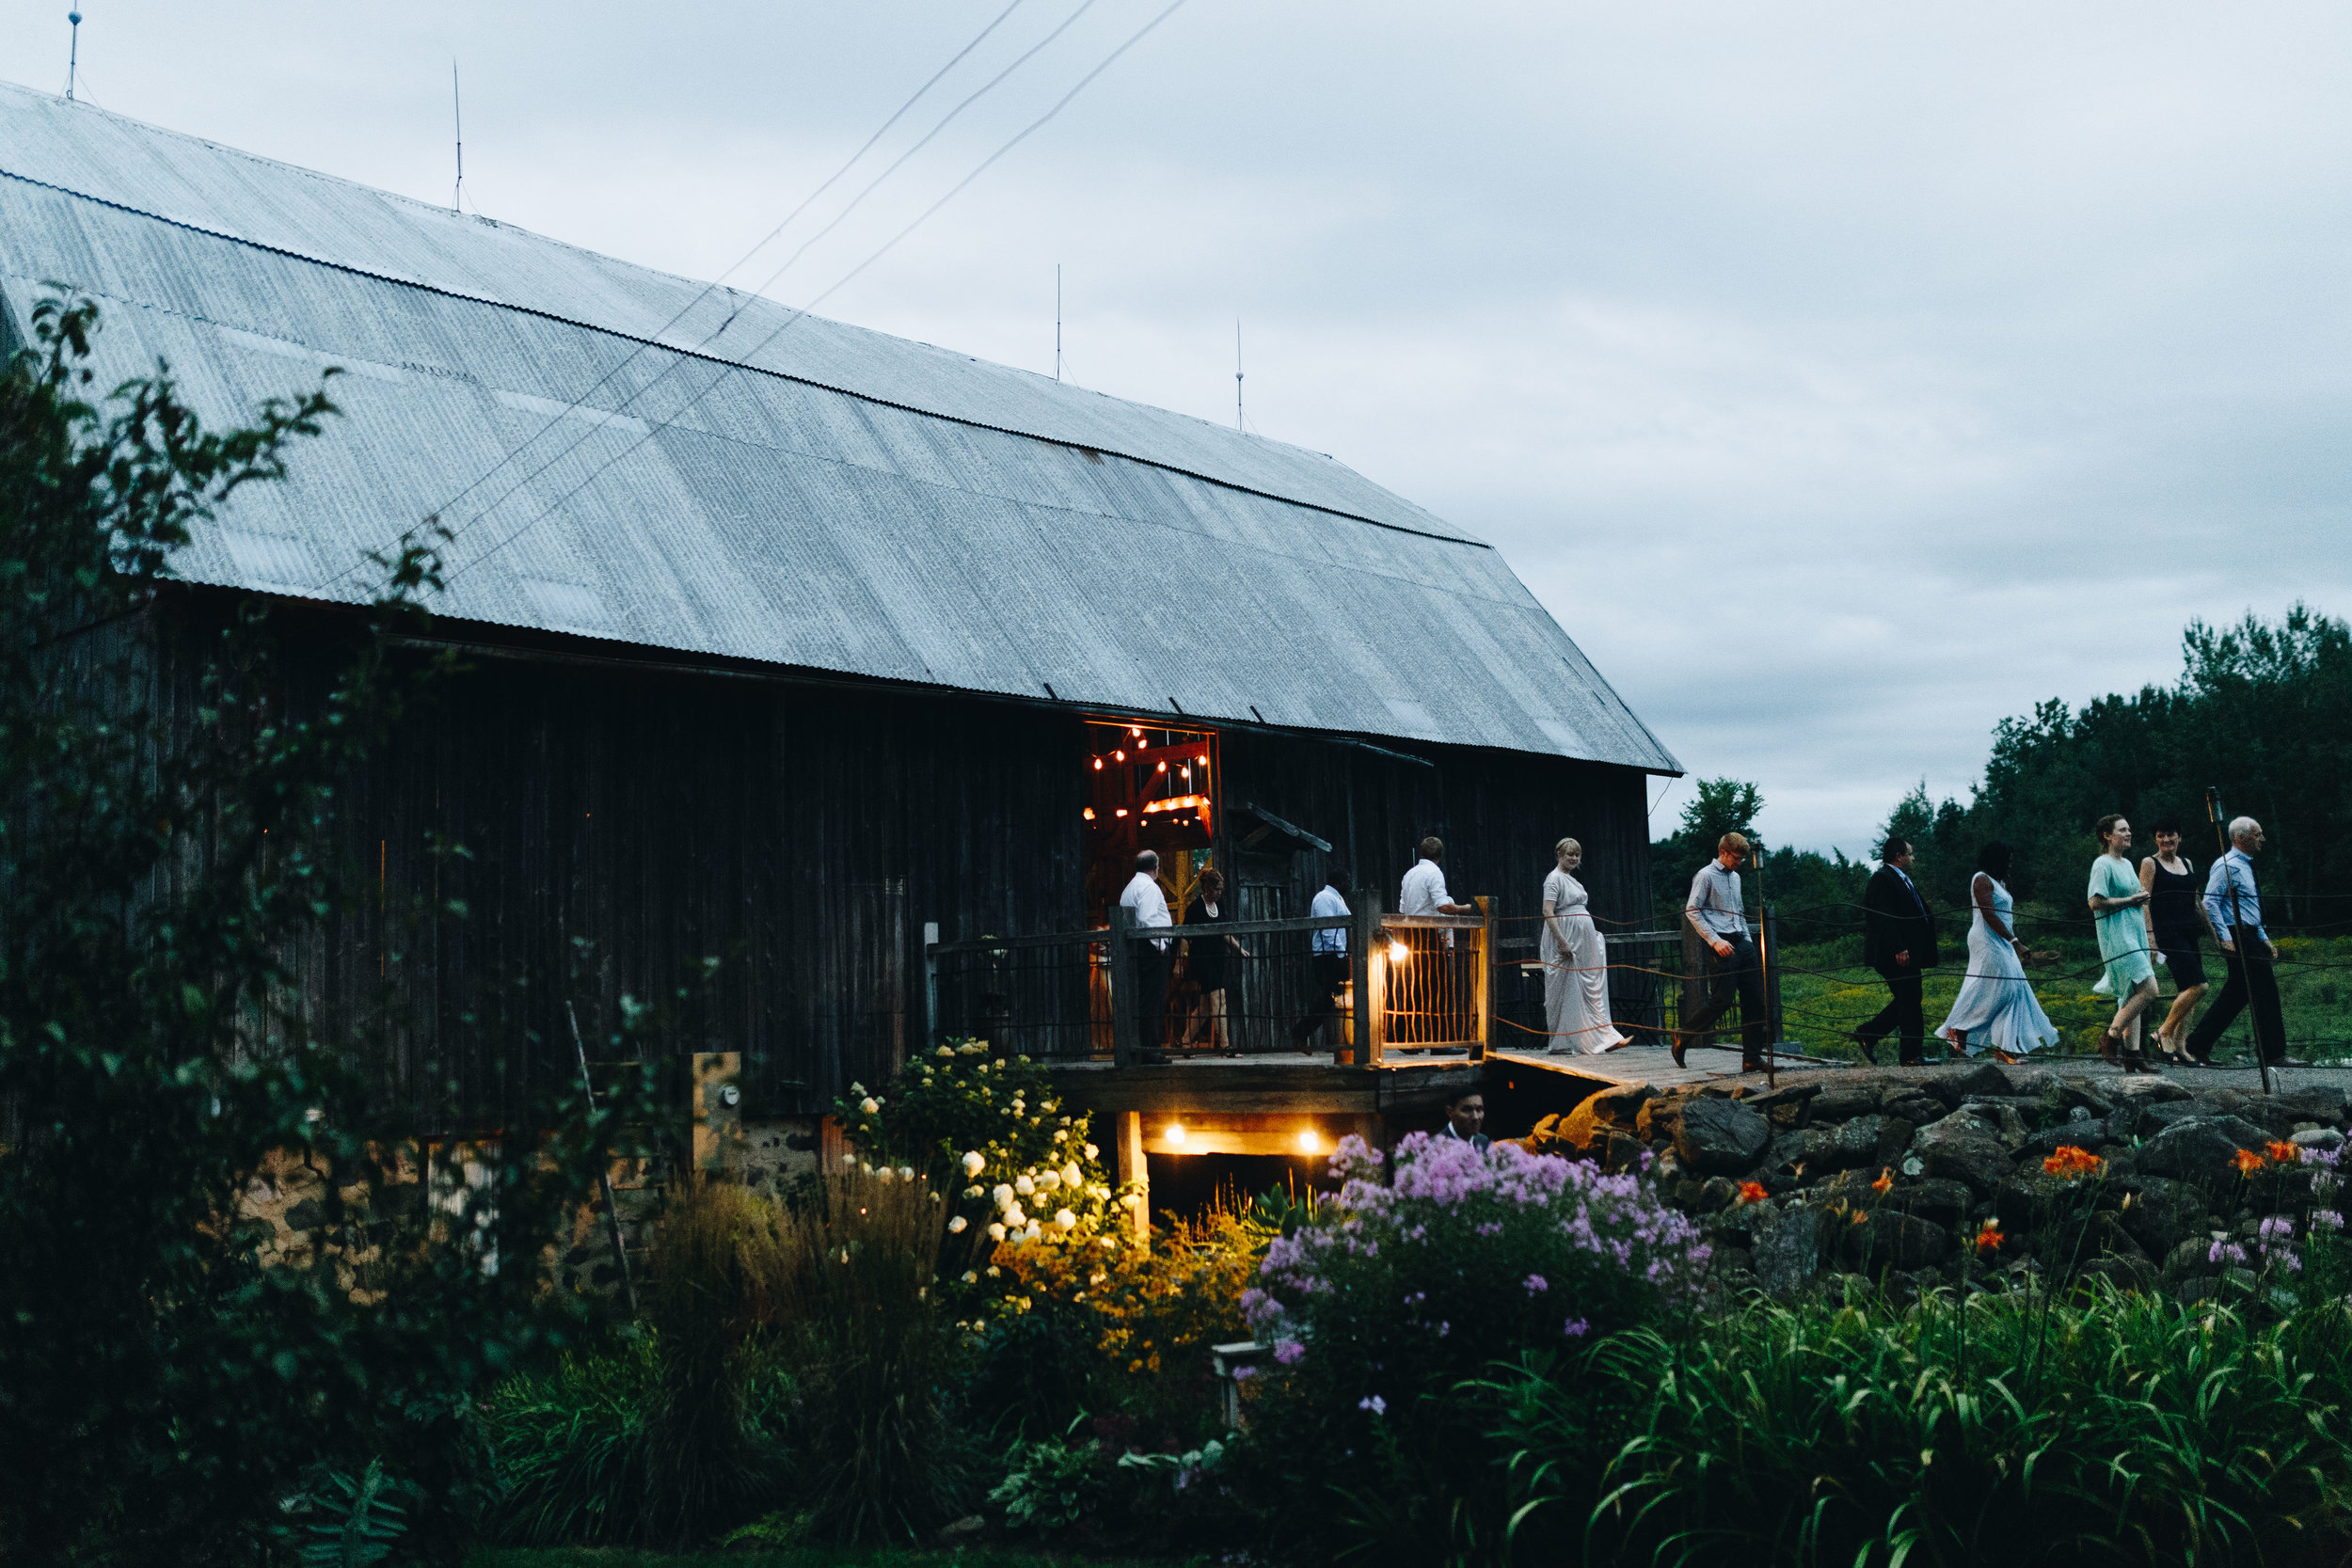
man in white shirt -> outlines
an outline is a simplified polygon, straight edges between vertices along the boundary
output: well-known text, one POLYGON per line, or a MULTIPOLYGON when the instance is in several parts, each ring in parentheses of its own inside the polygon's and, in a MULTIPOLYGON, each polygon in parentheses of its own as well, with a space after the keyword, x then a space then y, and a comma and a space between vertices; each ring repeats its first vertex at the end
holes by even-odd
MULTIPOLYGON (((1157 1052, 1164 1042, 1166 1000, 1169 977, 1171 939, 1156 939, 1133 943, 1134 966, 1136 981, 1136 1027, 1138 1047, 1147 1052, 1157 1052)), ((1165 895, 1155 876, 1160 863, 1155 851, 1142 850, 1136 859, 1136 871, 1120 895, 1120 904, 1133 913, 1133 924, 1138 927, 1171 927, 1173 923, 1165 895)))
MULTIPOLYGON (((1390 1038, 1398 1041, 1454 1038, 1453 1020, 1442 1017, 1456 988, 1443 982, 1451 974, 1453 931, 1408 930, 1404 934, 1410 956, 1406 966, 1391 970, 1390 1038)), ((1406 915, 1459 915, 1476 913, 1474 905, 1452 902, 1441 867, 1444 847, 1441 840, 1432 835, 1420 842, 1418 863, 1403 877, 1398 911, 1406 915)))
MULTIPOLYGON (((1314 930, 1310 935, 1311 975, 1309 1011, 1295 1022, 1291 1031, 1295 1050, 1310 1051, 1314 1035, 1339 1016, 1338 996, 1351 979, 1346 928, 1314 930)), ((1350 879, 1346 864, 1335 856, 1328 863, 1325 884, 1312 899, 1309 915, 1317 919, 1347 916, 1352 912, 1341 888, 1350 879)), ((1335 1057, 1351 1050, 1351 1042, 1343 1037, 1334 1043, 1335 1057)))
POLYGON ((1765 1071, 1764 1052, 1769 1047, 1770 1017, 1756 950, 1744 913, 1739 866, 1746 861, 1751 847, 1744 835, 1731 832, 1719 840, 1718 855, 1694 874, 1684 917, 1712 956, 1707 966, 1707 999, 1694 1014, 1685 1019, 1673 1040, 1671 1053, 1677 1067, 1685 1066, 1685 1051, 1690 1040, 1708 1035, 1714 1022, 1738 1000, 1741 1012, 1742 1071, 1765 1071))

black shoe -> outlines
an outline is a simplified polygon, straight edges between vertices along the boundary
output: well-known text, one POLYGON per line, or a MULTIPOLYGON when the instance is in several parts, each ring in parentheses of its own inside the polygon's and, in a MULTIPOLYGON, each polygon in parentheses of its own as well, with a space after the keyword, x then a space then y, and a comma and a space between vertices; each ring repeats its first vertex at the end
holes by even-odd
POLYGON ((1767 1063, 1758 1060, 1749 1059, 1743 1059, 1740 1070, 1743 1074, 1748 1073, 1762 1073, 1770 1070, 1767 1063))
POLYGON ((2268 1065, 2272 1069, 2307 1069, 2312 1065, 2310 1061, 2289 1057, 2270 1059, 2268 1065))
POLYGON ((1924 1067, 1930 1065, 1928 1059, 1922 1054, 1902 1055, 1899 1060, 1898 1065, 1903 1067, 1924 1067))
POLYGON ((1876 1039, 1857 1030, 1849 1032, 1849 1037, 1857 1046, 1866 1061, 1873 1066, 1879 1065, 1875 1053, 1876 1039))

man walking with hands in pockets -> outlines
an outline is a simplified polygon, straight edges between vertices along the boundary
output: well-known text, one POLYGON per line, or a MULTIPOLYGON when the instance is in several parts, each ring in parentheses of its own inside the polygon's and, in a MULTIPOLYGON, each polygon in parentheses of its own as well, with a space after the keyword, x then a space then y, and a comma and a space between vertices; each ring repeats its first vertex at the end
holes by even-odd
POLYGON ((1670 1053, 1677 1067, 1684 1067, 1686 1047, 1692 1037, 1705 1036, 1737 999, 1741 1010, 1742 1071, 1765 1071, 1764 1053, 1769 1044, 1770 1020, 1756 952, 1743 911, 1739 868, 1748 858, 1751 847, 1744 835, 1734 831, 1720 838, 1717 856, 1694 874, 1684 916, 1712 956, 1708 963, 1707 1002, 1675 1034, 1670 1053))
POLYGON ((2229 823, 2230 850, 2212 863, 2202 903, 2226 961, 2226 980, 2221 991, 2187 1037, 2187 1051, 2197 1063, 2208 1066, 2215 1042, 2250 1002, 2256 1055, 2273 1067, 2308 1065, 2285 1057, 2283 1025, 2274 966, 2277 954, 2263 925, 2260 898, 2250 857, 2265 846, 2265 829, 2251 817, 2240 816, 2229 823))

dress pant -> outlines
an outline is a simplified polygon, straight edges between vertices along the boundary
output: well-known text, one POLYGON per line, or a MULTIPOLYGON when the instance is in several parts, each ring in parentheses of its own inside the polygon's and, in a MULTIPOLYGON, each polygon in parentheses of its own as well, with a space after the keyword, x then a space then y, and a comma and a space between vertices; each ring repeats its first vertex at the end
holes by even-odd
POLYGON ((2275 1061, 2285 1055, 2282 1018, 2273 961, 2251 927, 2237 927, 2233 951, 2222 953, 2227 972, 2226 982, 2187 1037, 2187 1050, 2200 1059, 2209 1057, 2215 1043, 2250 1002, 2252 1011, 2252 1027, 2258 1053, 2265 1060, 2275 1061))
POLYGON ((1922 1060, 1925 1028, 1923 1006, 1924 974, 1916 966, 1880 969, 1891 993, 1888 1005, 1854 1032, 1876 1044, 1891 1034, 1899 1035, 1900 1061, 1911 1064, 1922 1060))
POLYGON ((1762 1067, 1770 1041, 1770 1014, 1754 939, 1744 934, 1724 939, 1733 948, 1729 958, 1719 957, 1711 946, 1701 946, 1708 975, 1707 1000, 1694 1015, 1681 1023, 1686 1046, 1708 1033, 1737 1000, 1741 1011, 1741 1043, 1743 1063, 1762 1067))
MULTIPOLYGON (((1343 953, 1318 953, 1311 956, 1310 1001, 1307 1012, 1294 1023, 1291 1033, 1295 1048, 1305 1051, 1316 1034, 1340 1017, 1339 996, 1352 976, 1348 956, 1343 953)), ((1348 1050, 1352 1042, 1343 1039, 1335 1043, 1334 1050, 1348 1050)))

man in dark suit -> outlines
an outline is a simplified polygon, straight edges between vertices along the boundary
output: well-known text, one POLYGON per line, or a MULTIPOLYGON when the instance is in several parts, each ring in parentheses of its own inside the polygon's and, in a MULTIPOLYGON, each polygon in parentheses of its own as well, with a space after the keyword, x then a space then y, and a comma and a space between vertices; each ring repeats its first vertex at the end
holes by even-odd
POLYGON ((1923 897, 1907 874, 1915 854, 1907 840, 1891 834, 1881 849, 1882 867, 1872 876, 1865 894, 1865 961, 1887 981, 1891 1000, 1885 1008, 1852 1033, 1866 1058, 1876 1065, 1875 1046, 1888 1035, 1899 1032, 1901 1065, 1924 1064, 1923 971, 1939 963, 1934 920, 1923 897))

